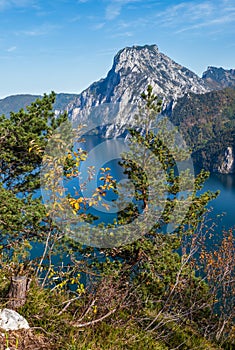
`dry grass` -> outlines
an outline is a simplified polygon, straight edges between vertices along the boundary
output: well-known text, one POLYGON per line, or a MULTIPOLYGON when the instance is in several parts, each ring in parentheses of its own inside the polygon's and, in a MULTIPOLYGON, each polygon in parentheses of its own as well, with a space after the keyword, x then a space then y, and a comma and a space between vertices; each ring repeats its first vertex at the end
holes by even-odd
POLYGON ((5 349, 14 350, 55 350, 55 349, 48 339, 42 335, 37 334, 32 330, 31 329, 27 330, 11 331, 8 332, 0 330, 0 350, 7 350, 5 349))

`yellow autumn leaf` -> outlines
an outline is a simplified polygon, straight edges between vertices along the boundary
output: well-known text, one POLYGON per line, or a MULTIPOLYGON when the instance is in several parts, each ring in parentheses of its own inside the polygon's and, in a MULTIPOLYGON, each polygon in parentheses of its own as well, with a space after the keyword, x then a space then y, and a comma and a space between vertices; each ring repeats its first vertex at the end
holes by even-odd
POLYGON ((76 210, 80 209, 80 206, 78 202, 77 201, 74 205, 74 206, 76 210))

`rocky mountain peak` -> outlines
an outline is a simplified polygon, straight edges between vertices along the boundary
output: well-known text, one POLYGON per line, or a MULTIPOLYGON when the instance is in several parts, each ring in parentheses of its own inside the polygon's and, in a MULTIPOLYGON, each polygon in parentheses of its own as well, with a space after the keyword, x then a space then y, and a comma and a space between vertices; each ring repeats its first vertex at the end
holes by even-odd
POLYGON ((92 107, 107 103, 138 103, 141 93, 146 89, 149 84, 153 86, 154 92, 161 98, 163 98, 165 106, 188 92, 203 93, 210 90, 206 82, 188 69, 177 63, 159 51, 157 45, 146 45, 142 46, 137 46, 127 47, 119 51, 114 58, 112 67, 105 78, 99 81, 94 83, 80 94, 73 104, 70 105, 68 109, 72 119, 78 118, 82 111, 88 110, 92 107))
MULTIPOLYGON (((78 96, 73 103, 69 105, 67 109, 71 119, 81 123, 87 123, 88 118, 91 118, 90 113, 94 107, 102 106, 107 104, 112 105, 118 104, 122 106, 132 105, 137 106, 141 98, 141 93, 146 89, 148 85, 152 85, 154 93, 158 95, 163 101, 163 106, 170 113, 177 99, 190 92, 201 94, 211 90, 210 89, 207 82, 185 67, 177 63, 167 56, 160 52, 156 45, 146 45, 142 46, 137 46, 127 47, 119 51, 114 58, 112 67, 105 78, 91 85, 78 96)), ((115 120, 123 126, 127 122, 132 123, 134 112, 124 116, 117 116, 115 120)), ((103 124, 107 123, 107 118, 104 117, 103 124)), ((118 129, 114 135, 119 136, 118 129)))
POLYGON ((136 45, 131 47, 127 47, 119 51, 114 58, 113 66, 112 69, 116 72, 118 72, 126 74, 129 72, 133 71, 137 72, 144 68, 142 64, 147 62, 151 65, 152 60, 159 52, 157 45, 153 45, 137 46, 136 45))
MULTIPOLYGON (((177 63, 167 56, 159 51, 157 45, 145 45, 143 46, 134 46, 124 48, 115 55, 112 67, 105 78, 99 81, 94 83, 80 94, 73 103, 68 106, 68 110, 70 118, 78 122, 85 123, 92 108, 107 104, 118 104, 124 106, 131 104, 138 105, 141 94, 149 85, 153 85, 153 90, 163 101, 164 108, 171 109, 177 99, 189 92, 200 93, 204 93, 210 90, 207 82, 185 67, 177 63)), ((123 115, 119 121, 123 125, 125 122, 123 115)), ((133 119, 130 114, 125 118, 133 119)))
POLYGON ((206 82, 212 89, 220 89, 228 87, 231 87, 235 86, 235 69, 225 70, 225 69, 221 67, 217 67, 209 66, 205 72, 203 73, 202 77, 206 82))
POLYGON ((113 74, 118 76, 118 81, 123 80, 127 81, 129 85, 133 82, 137 83, 138 86, 142 85, 142 90, 149 84, 153 85, 155 91, 160 97, 164 97, 167 102, 172 98, 174 99, 185 94, 186 92, 191 91, 197 93, 202 93, 209 90, 207 84, 194 73, 171 59, 159 51, 157 45, 147 45, 143 46, 137 46, 127 47, 119 51, 115 57, 112 68, 107 77, 108 79, 113 74))

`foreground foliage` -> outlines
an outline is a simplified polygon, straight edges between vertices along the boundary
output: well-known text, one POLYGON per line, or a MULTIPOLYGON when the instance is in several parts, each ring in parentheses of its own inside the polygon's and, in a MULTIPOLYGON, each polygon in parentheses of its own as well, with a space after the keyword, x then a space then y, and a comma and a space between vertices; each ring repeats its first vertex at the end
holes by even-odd
MULTIPOLYGON (((151 131, 151 126, 161 109, 161 103, 150 86, 142 96, 143 104, 136 118, 142 122, 143 130, 130 130, 130 154, 124 155, 122 165, 135 187, 135 201, 119 212, 116 224, 110 227, 121 226, 128 243, 110 248, 95 248, 82 246, 67 237, 63 231, 53 224, 40 200, 32 196, 39 185, 39 172, 44 150, 53 131, 67 118, 65 114, 56 121, 52 112, 53 94, 35 102, 28 110, 13 114, 9 120, 2 115, 0 122, 2 164, 1 169, 2 174, 0 231, 2 235, 0 285, 1 307, 8 306, 9 287, 14 276, 27 276, 31 282, 25 303, 18 308, 19 312, 27 318, 32 328, 30 335, 13 333, 4 335, 5 347, 20 349, 146 349, 232 349, 235 343, 233 298, 234 294, 234 240, 233 233, 226 234, 216 251, 209 251, 204 242, 214 225, 206 221, 207 204, 218 194, 200 191, 209 173, 201 172, 193 182, 193 190, 182 199, 180 195, 189 189, 193 179, 188 171, 175 172, 176 163, 183 159, 185 152, 174 146, 174 130, 169 130, 163 120, 161 132, 156 135, 151 131), (127 224, 139 217, 144 211, 151 221, 151 227, 146 231, 145 221, 136 226, 136 238, 133 242, 128 240, 135 232, 129 230, 127 224), (149 186, 159 201, 167 202, 158 220, 154 218, 156 207, 156 197, 150 195, 149 186), (34 259, 28 254, 36 239, 41 242, 42 254, 34 259), (165 177, 156 177, 156 171, 164 170, 165 177), (153 166, 156 156, 160 165, 159 169, 153 166), (185 215, 180 215, 185 207, 185 215), (28 336, 28 343, 23 343, 28 336)), ((100 199, 109 190, 117 190, 107 167, 103 172, 103 193, 98 187, 91 199, 64 197, 63 204, 71 207, 75 215, 83 215, 86 220, 93 220, 86 210, 100 199)), ((58 170, 64 164, 63 175, 69 177, 78 176, 77 165, 85 159, 84 151, 75 154, 73 149, 68 148, 63 159, 57 159, 58 170)), ((59 210, 56 201, 50 209, 52 214, 59 210)), ((96 236, 98 243, 105 237, 96 236)), ((108 228, 103 226, 104 236, 108 228)))

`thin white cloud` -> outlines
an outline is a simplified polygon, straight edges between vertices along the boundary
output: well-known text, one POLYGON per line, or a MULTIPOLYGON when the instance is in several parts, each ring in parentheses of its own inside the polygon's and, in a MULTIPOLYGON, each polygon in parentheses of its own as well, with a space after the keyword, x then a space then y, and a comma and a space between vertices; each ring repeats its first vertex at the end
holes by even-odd
POLYGON ((223 34, 226 30, 235 31, 235 24, 233 27, 231 23, 235 23, 235 5, 234 0, 193 0, 187 1, 181 0, 174 2, 170 6, 168 1, 162 2, 149 0, 145 0, 145 2, 138 0, 105 0, 108 1, 108 6, 106 7, 105 24, 110 21, 115 20, 115 26, 112 30, 114 36, 123 36, 132 34, 133 31, 138 31, 144 28, 148 28, 151 30, 161 27, 165 30, 177 34, 182 33, 187 33, 203 35, 217 32, 223 34), (122 15, 124 13, 125 7, 132 9, 134 5, 140 5, 147 11, 143 11, 142 17, 136 18, 131 18, 127 21, 122 15), (208 32, 205 32, 205 28, 208 28, 208 32), (149 11, 151 7, 151 14, 149 11))
POLYGON ((121 11, 121 6, 115 5, 117 4, 111 4, 113 5, 109 5, 106 9, 106 13, 105 18, 108 20, 112 20, 119 16, 119 15, 121 11))
POLYGON ((103 23, 99 23, 95 25, 94 25, 93 29, 98 30, 102 29, 105 25, 105 22, 101 22, 103 23))
POLYGON ((18 35, 33 36, 40 36, 47 35, 53 31, 58 29, 61 28, 61 27, 57 25, 44 24, 38 27, 33 28, 29 30, 25 30, 19 31, 14 34, 18 35))
POLYGON ((118 21, 117 25, 117 29, 123 30, 124 29, 130 28, 134 29, 139 28, 137 29, 144 28, 145 28, 156 23, 155 19, 154 19, 151 17, 142 17, 144 16, 137 18, 133 20, 126 21, 124 20, 118 21))
POLYGON ((5 9, 8 5, 8 1, 6 0, 0 0, 0 10, 1 10, 5 9))
POLYGON ((80 15, 76 15, 78 16, 73 17, 68 21, 70 22, 77 22, 81 20, 81 16, 80 15))
POLYGON ((97 51, 95 54, 99 56, 105 56, 109 55, 113 57, 117 52, 120 49, 117 47, 113 48, 110 48, 97 51))
POLYGON ((106 7, 105 14, 105 18, 108 20, 112 20, 119 16, 123 7, 130 4, 136 3, 142 1, 140 0, 112 0, 108 6, 106 7))
POLYGON ((231 8, 227 8, 223 11, 226 12, 232 12, 230 11, 234 12, 235 11, 235 7, 229 7, 231 8))
POLYGON ((16 50, 16 46, 11 46, 13 47, 9 47, 8 49, 5 50, 8 52, 12 52, 16 50))
POLYGON ((18 8, 31 7, 37 4, 35 0, 0 0, 0 11, 3 11, 8 9, 14 7, 18 8))
POLYGON ((192 1, 188 2, 183 2, 176 5, 171 6, 167 7, 164 11, 158 13, 157 15, 160 19, 162 23, 166 23, 167 25, 176 23, 179 21, 189 21, 199 20, 203 18, 207 17, 211 15, 213 11, 213 5, 212 3, 207 1, 199 3, 191 2, 192 1))
POLYGON ((166 27, 175 28, 175 33, 180 33, 199 29, 207 27, 213 27, 225 25, 234 22, 235 24, 235 9, 231 2, 226 0, 222 1, 216 0, 218 1, 204 1, 198 2, 194 1, 186 2, 182 2, 176 5, 170 6, 163 11, 156 14, 156 17, 159 25, 166 27))
POLYGON ((12 5, 20 7, 24 7, 30 5, 35 4, 35 1, 33 0, 9 0, 9 1, 12 5))
POLYGON ((128 31, 124 32, 121 32, 114 34, 111 35, 111 38, 126 37, 132 37, 133 35, 133 33, 128 31))

